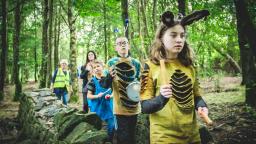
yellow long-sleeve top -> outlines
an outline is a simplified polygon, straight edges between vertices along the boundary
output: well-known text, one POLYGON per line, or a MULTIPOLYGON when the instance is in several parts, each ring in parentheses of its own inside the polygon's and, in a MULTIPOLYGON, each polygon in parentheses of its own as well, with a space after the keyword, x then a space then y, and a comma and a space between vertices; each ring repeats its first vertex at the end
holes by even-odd
MULTIPOLYGON (((200 143, 199 129, 196 118, 195 107, 194 101, 195 97, 200 96, 199 85, 195 75, 195 71, 192 66, 186 67, 183 65, 176 59, 165 64, 166 66, 166 78, 172 86, 172 96, 162 109, 150 114, 150 140, 151 144, 162 144, 177 143, 181 144, 196 143, 200 143)), ((160 65, 153 64, 153 63, 149 61, 145 63, 144 70, 141 77, 141 101, 152 99, 160 95, 161 78, 163 73, 161 73, 160 69, 160 65)))

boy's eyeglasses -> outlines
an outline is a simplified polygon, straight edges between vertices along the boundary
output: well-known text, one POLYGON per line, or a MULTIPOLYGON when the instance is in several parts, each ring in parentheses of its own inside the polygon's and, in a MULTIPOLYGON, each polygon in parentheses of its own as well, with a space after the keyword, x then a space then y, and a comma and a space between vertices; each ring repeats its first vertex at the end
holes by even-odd
POLYGON ((119 46, 124 45, 128 44, 128 42, 126 41, 122 41, 124 42, 119 42, 115 44, 117 45, 121 45, 119 46))

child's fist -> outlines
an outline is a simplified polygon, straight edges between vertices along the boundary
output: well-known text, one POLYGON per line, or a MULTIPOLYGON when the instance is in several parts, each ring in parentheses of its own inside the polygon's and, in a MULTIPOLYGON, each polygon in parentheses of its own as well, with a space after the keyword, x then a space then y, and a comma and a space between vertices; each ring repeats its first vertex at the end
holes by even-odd
POLYGON ((110 95, 109 94, 105 96, 105 99, 110 99, 110 95))

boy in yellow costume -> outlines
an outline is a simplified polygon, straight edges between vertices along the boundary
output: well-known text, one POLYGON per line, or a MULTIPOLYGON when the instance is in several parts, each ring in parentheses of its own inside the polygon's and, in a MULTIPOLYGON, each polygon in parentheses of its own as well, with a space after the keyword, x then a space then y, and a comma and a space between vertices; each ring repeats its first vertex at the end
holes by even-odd
POLYGON ((137 121, 137 115, 141 112, 140 105, 139 101, 134 101, 129 97, 126 88, 132 83, 138 80, 140 76, 140 64, 137 59, 133 58, 129 55, 130 46, 127 37, 118 37, 116 40, 116 45, 115 49, 118 55, 118 56, 110 59, 107 64, 110 69, 110 73, 107 76, 105 80, 105 86, 103 83, 103 87, 106 88, 112 87, 113 91, 113 112, 115 116, 116 124, 116 130, 117 144, 135 144, 135 132, 137 121))
POLYGON ((200 114, 208 115, 208 110, 206 104, 202 98, 199 91, 199 87, 192 61, 191 51, 186 42, 186 35, 185 26, 190 24, 210 14, 206 9, 201 11, 197 11, 192 14, 182 18, 183 17, 174 18, 174 14, 169 11, 164 13, 161 18, 161 23, 155 37, 150 53, 150 60, 145 63, 143 72, 141 78, 141 100, 142 112, 145 113, 150 114, 150 140, 151 144, 159 143, 162 144, 168 144, 172 143, 179 144, 200 144, 201 142, 199 132, 199 128, 197 122, 195 109, 200 114), (160 61, 164 61, 164 63, 160 65, 160 61))

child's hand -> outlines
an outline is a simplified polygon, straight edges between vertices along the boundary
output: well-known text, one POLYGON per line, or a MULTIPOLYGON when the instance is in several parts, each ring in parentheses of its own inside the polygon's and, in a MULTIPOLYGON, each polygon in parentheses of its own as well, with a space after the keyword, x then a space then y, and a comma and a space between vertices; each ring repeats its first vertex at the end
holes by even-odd
POLYGON ((104 93, 103 94, 102 92, 98 94, 97 97, 97 98, 101 98, 102 97, 104 93))
POLYGON ((206 116, 208 116, 208 108, 206 107, 198 107, 198 113, 201 118, 205 115, 206 116))
POLYGON ((206 107, 198 107, 198 113, 200 117, 206 124, 210 126, 213 125, 213 121, 208 117, 208 108, 206 107))
POLYGON ((105 99, 110 99, 111 96, 108 94, 105 96, 105 99))
POLYGON ((170 98, 172 96, 172 92, 171 85, 169 84, 167 85, 162 85, 160 88, 160 94, 166 98, 170 98))
POLYGON ((109 69, 109 72, 111 76, 111 77, 115 77, 116 73, 116 71, 113 66, 109 69))

